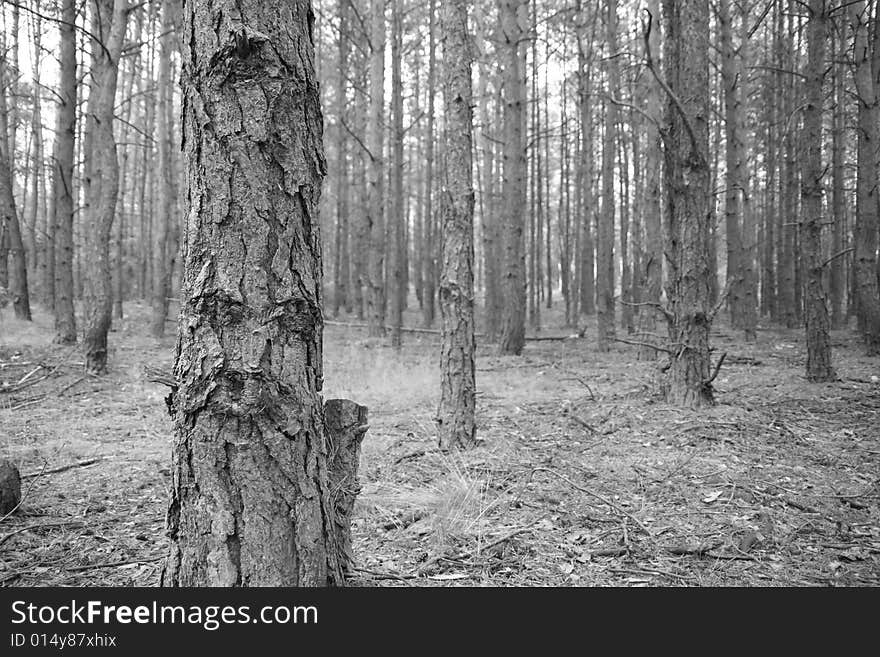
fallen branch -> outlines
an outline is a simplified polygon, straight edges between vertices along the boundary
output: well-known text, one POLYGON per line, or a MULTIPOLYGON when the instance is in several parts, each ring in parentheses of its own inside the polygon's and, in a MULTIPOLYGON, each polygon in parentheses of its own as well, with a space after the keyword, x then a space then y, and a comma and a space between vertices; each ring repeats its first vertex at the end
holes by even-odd
POLYGON ((46 474, 51 474, 63 472, 71 469, 89 466, 104 459, 101 457, 97 458, 89 459, 71 464, 66 465, 47 470, 42 470, 38 472, 23 474, 22 479, 27 478, 40 476, 46 474))
POLYGON ((651 348, 657 351, 666 353, 675 357, 675 352, 665 347, 646 342, 629 340, 621 338, 612 338, 612 342, 618 342, 636 346, 651 348))
POLYGON ((43 523, 39 523, 28 525, 5 534, 0 540, 0 546, 13 536, 22 533, 32 530, 52 527, 65 526, 83 526, 83 521, 71 520, 69 521, 63 521, 43 523))
POLYGON ((163 554, 162 556, 154 557, 146 559, 137 559, 88 565, 69 568, 65 568, 66 571, 71 572, 78 572, 96 569, 116 567, 133 564, 148 563, 156 562, 165 558, 163 554))

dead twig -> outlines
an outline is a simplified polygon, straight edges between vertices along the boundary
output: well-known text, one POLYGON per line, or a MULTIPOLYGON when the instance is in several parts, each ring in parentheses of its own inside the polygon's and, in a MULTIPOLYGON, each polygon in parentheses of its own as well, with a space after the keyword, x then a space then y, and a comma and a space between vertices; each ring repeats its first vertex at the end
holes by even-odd
POLYGON ((71 464, 61 466, 47 470, 44 469, 39 472, 29 473, 22 475, 23 480, 25 478, 37 477, 46 474, 51 474, 63 472, 71 469, 89 466, 103 460, 103 456, 97 458, 89 459, 71 464))
POLYGON ((137 559, 103 563, 97 564, 92 564, 84 566, 80 566, 63 569, 69 572, 79 572, 96 569, 118 567, 132 564, 149 563, 155 562, 164 559, 164 555, 145 559, 137 559))
POLYGON ((553 475, 562 480, 574 488, 597 499, 611 508, 619 514, 628 518, 634 522, 648 537, 653 538, 653 532, 634 516, 609 500, 603 496, 595 492, 576 484, 560 473, 548 468, 539 467, 534 468, 527 479, 528 482, 536 472, 546 472, 553 475))
POLYGON ((83 526, 83 521, 71 520, 69 521, 64 521, 41 523, 37 523, 20 528, 10 532, 1 537, 0 538, 0 546, 13 536, 36 529, 64 526, 83 526))

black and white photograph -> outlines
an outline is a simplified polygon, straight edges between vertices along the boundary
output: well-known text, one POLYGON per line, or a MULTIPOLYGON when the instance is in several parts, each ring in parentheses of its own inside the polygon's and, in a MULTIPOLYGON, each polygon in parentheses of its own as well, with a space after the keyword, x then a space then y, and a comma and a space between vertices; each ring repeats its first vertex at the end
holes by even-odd
POLYGON ((415 589, 604 589, 877 588, 880 576, 880 0, 0 0, 0 572, 6 645, 15 648, 119 647, 115 630, 132 623, 195 623, 208 634, 219 625, 321 623, 322 604, 231 611, 160 606, 173 589, 352 589, 326 603, 371 605, 364 589, 396 589, 402 607, 415 589), (160 603, 123 603, 126 590, 146 590, 160 603), (39 624, 71 622, 86 627, 71 635, 39 624), (64 608, 44 602, 65 588, 64 608))

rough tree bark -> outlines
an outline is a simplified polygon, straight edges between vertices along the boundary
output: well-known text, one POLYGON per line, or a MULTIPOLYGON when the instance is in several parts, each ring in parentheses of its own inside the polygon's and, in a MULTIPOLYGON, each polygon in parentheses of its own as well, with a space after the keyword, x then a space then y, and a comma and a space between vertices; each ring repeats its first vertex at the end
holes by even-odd
MULTIPOLYGON (((167 520, 171 547, 161 580, 165 586, 320 586, 343 583, 346 557, 337 524, 345 519, 335 508, 350 505, 334 491, 335 443, 325 438, 324 414, 319 394, 322 383, 322 340, 321 255, 318 203, 326 167, 322 149, 322 118, 314 62, 313 9, 309 0, 186 0, 184 22, 184 142, 188 165, 188 201, 183 296, 174 379, 179 387, 170 400, 175 424, 172 495, 167 520)), ((365 416, 356 408, 331 426, 352 429, 345 443, 358 442, 365 416)))
POLYGON ((710 368, 709 333, 711 325, 710 296, 710 277, 714 275, 709 262, 710 217, 709 116, 709 5, 703 0, 664 0, 664 63, 667 91, 664 162, 666 239, 666 253, 669 272, 666 291, 669 302, 669 339, 670 361, 667 373, 667 401, 678 406, 696 408, 713 402, 710 368))
POLYGON ((444 114, 446 121, 444 150, 446 163, 442 194, 443 233, 439 303, 442 321, 441 336, 441 393, 437 419, 441 448, 471 447, 475 441, 475 399, 474 274, 473 218, 475 202, 473 184, 472 56, 468 31, 468 0, 451 0, 442 6, 444 114))
POLYGON ((835 376, 832 366, 832 357, 829 333, 830 324, 823 281, 824 266, 821 239, 823 216, 823 181, 826 171, 822 158, 822 124, 824 100, 823 82, 825 75, 825 58, 828 16, 825 0, 810 0, 807 33, 808 60, 805 75, 806 106, 804 112, 804 138, 806 155, 803 160, 802 199, 802 268, 806 274, 804 297, 807 351, 806 375, 810 381, 819 382, 832 380, 835 376))

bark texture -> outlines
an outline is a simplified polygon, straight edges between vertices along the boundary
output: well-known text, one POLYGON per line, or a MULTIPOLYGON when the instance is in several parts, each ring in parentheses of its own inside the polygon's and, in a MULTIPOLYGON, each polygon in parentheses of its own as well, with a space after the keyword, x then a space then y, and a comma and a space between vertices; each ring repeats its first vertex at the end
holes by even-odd
POLYGON ((665 160, 666 210, 666 252, 669 269, 667 292, 670 308, 670 340, 671 360, 667 374, 667 401, 677 405, 694 408, 714 402, 710 379, 709 336, 711 321, 709 304, 712 269, 710 265, 710 171, 708 159, 709 125, 709 7, 703 0, 664 0, 664 65, 668 87, 665 160))
POLYGON ((312 3, 306 0, 186 0, 184 30, 184 146, 188 164, 184 280, 175 374, 179 388, 172 400, 175 429, 172 494, 167 519, 171 547, 161 581, 167 586, 320 586, 343 583, 344 554, 338 538, 320 392, 322 384, 322 278, 318 202, 326 167, 322 149, 322 115, 315 71, 312 3))

